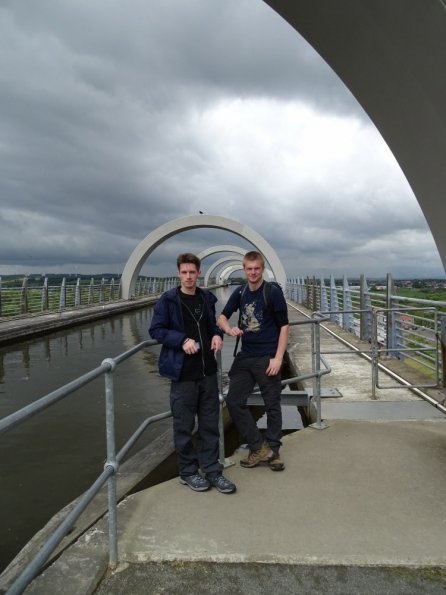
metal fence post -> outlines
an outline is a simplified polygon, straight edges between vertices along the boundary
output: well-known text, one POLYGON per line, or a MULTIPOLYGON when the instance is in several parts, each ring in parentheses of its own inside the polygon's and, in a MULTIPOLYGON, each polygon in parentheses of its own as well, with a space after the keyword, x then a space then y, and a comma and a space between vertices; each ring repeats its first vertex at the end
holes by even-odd
POLYGON ((324 279, 321 276, 320 283, 320 310, 323 311, 328 311, 329 309, 328 301, 327 292, 324 279))
POLYGON ((343 281, 343 305, 342 326, 344 330, 351 331, 353 327, 353 323, 352 302, 351 298, 350 289, 347 277, 344 274, 343 281))
POLYGON ((74 303, 75 307, 79 307, 81 304, 80 282, 80 278, 78 276, 76 283, 75 294, 75 298, 74 303))
POLYGON ((372 309, 372 322, 371 345, 371 369, 372 391, 372 399, 376 399, 376 389, 378 381, 378 359, 379 355, 378 348, 378 312, 372 309))
POLYGON ((330 321, 335 323, 339 325, 340 323, 339 305, 337 292, 336 287, 335 280, 333 275, 331 275, 330 278, 330 321))
POLYGON ((225 401, 223 391, 223 381, 222 358, 221 351, 218 351, 216 355, 217 365, 217 377, 219 397, 219 459, 220 463, 226 468, 230 466, 235 464, 233 461, 225 456, 225 443, 224 428, 223 409, 223 405, 225 401))
POLYGON ((442 386, 446 388, 446 317, 443 316, 441 319, 441 358, 442 380, 442 386))
POLYGON ((116 365, 113 359, 110 358, 103 360, 102 365, 107 364, 110 370, 105 373, 106 420, 107 459, 104 468, 110 466, 114 469, 114 473, 110 476, 107 482, 108 488, 108 503, 109 513, 108 517, 109 535, 109 564, 112 569, 117 567, 118 559, 117 534, 117 498, 116 475, 118 468, 118 463, 116 459, 115 432, 114 390, 113 375, 116 365))
POLYGON ((24 314, 28 313, 28 281, 27 277, 24 277, 22 284, 20 299, 20 314, 24 314))
POLYGON ((45 311, 49 309, 49 301, 48 294, 49 296, 48 289, 48 277, 45 277, 42 289, 41 300, 41 311, 45 311))
POLYGON ((61 284, 59 300, 59 307, 61 310, 65 308, 66 304, 66 278, 63 278, 61 284))
POLYGON ((361 309, 360 318, 360 339, 368 342, 371 338, 371 301, 366 278, 364 274, 361 274, 360 279, 360 311, 361 309))
POLYGON ((326 423, 322 421, 321 410, 321 369, 320 346, 320 323, 317 318, 313 318, 314 322, 311 326, 312 369, 313 379, 313 398, 316 404, 316 422, 310 425, 312 428, 321 430, 329 427, 326 423))
POLYGON ((392 312, 392 297, 394 290, 392 275, 389 272, 386 277, 386 307, 387 311, 386 316, 386 345, 387 349, 392 350, 395 345, 395 318, 392 312))

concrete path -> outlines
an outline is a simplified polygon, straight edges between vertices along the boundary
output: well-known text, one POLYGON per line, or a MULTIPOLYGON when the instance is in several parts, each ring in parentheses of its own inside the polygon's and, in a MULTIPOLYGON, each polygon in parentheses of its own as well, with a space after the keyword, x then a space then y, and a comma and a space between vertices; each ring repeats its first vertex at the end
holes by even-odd
MULTIPOLYGON (((401 422, 332 421, 326 430, 306 429, 284 437, 283 452, 286 470, 274 473, 266 466, 250 469, 239 467, 239 452, 233 456, 235 464, 224 472, 238 487, 236 494, 224 495, 214 490, 197 494, 174 479, 128 497, 119 507, 119 569, 103 580, 96 593, 178 593, 168 586, 191 563, 198 569, 189 577, 191 590, 204 565, 213 576, 212 563, 230 565, 238 580, 245 581, 243 591, 237 590, 227 576, 218 593, 270 593, 270 580, 281 568, 289 574, 288 593, 299 576, 306 593, 386 593, 446 593, 446 521, 442 512, 446 495, 446 424, 444 420, 401 422), (263 589, 251 575, 253 563, 266 575, 263 589), (155 586, 163 575, 169 584, 155 586), (322 584, 332 584, 327 592, 322 584), (240 565, 236 573, 233 564, 240 565)), ((102 520, 27 589, 26 593, 67 594, 91 593, 107 563, 107 527, 102 520)), ((212 591, 188 590, 195 593, 212 591)))
MULTIPOLYGON (((174 479, 129 496, 119 505, 119 568, 104 575, 107 564, 107 527, 105 519, 99 522, 25 590, 31 594, 130 594, 223 593, 227 594, 292 593, 379 594, 446 593, 446 521, 443 510, 446 499, 446 416, 405 389, 381 394, 375 402, 370 399, 370 365, 356 356, 337 361, 329 382, 341 392, 342 398, 323 400, 323 416, 329 427, 323 430, 307 428, 284 437, 282 453, 287 468, 282 472, 273 472, 266 466, 246 470, 239 465, 240 451, 231 456, 233 464, 224 473, 237 484, 237 492, 229 496, 215 491, 196 493, 174 479), (348 374, 341 364, 348 359, 348 374)), ((295 327, 292 344, 303 339, 302 327, 295 327)), ((304 349, 293 350, 295 362, 304 349)))

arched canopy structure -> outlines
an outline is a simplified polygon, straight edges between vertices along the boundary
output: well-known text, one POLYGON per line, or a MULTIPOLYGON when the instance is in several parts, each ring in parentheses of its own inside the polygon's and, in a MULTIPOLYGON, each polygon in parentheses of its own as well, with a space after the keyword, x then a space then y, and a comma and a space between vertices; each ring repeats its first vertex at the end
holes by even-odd
POLYGON ((243 264, 241 263, 233 263, 224 268, 219 274, 217 282, 219 283, 217 284, 224 284, 229 278, 231 274, 237 271, 242 270, 243 270, 243 264))
POLYGON ((446 168, 445 164, 446 146, 446 0, 344 0, 337 2, 330 0, 264 0, 297 30, 306 39, 334 70, 367 112, 393 153, 412 188, 431 230, 445 268, 446 264, 446 234, 443 227, 446 217, 446 168))
POLYGON ((242 248, 237 246, 229 245, 220 245, 218 246, 210 247, 197 254, 198 258, 202 261, 207 257, 214 254, 226 252, 238 254, 243 256, 249 249, 242 248))
POLYGON ((204 215, 198 215, 173 220, 157 228, 142 240, 131 254, 124 268, 121 279, 122 295, 123 299, 129 299, 134 295, 136 281, 143 265, 152 252, 161 244, 169 238, 181 232, 193 229, 204 228, 211 228, 224 230, 232 232, 253 244, 258 251, 262 253, 272 271, 277 282, 286 288, 286 275, 282 264, 276 253, 267 241, 255 231, 237 221, 218 216, 204 215))
POLYGON ((205 287, 209 285, 209 280, 213 274, 220 268, 224 265, 229 266, 229 264, 233 265, 236 264, 243 270, 243 258, 234 259, 233 257, 228 256, 222 258, 218 260, 209 267, 205 274, 204 279, 204 285, 205 287))
MULTIPOLYGON (((216 276, 216 283, 221 284, 225 282, 232 272, 236 270, 244 270, 243 263, 243 259, 232 259, 229 257, 223 257, 211 265, 205 275, 204 280, 204 285, 205 287, 209 285, 209 281, 213 273, 220 267, 225 264, 226 264, 225 268, 222 268, 220 272, 216 276), (229 267, 233 267, 235 265, 238 267, 230 271, 229 275, 225 274, 226 269, 229 267)), ((273 280, 274 276, 271 270, 265 267, 265 274, 269 280, 273 280)))

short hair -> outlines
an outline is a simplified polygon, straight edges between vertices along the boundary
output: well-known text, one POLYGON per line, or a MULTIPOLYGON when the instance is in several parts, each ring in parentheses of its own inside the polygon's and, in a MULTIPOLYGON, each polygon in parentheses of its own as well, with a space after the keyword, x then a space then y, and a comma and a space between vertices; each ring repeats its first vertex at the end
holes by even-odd
POLYGON ((243 259, 243 267, 244 265, 244 268, 248 261, 252 261, 259 260, 261 263, 263 268, 265 268, 265 263, 263 255, 260 252, 256 251, 250 251, 245 254, 245 255, 243 259))
POLYGON ((191 253, 183 253, 185 254, 180 254, 177 258, 177 268, 179 271, 181 263, 182 264, 193 264, 197 267, 197 271, 200 271, 201 262, 199 258, 195 255, 191 253))

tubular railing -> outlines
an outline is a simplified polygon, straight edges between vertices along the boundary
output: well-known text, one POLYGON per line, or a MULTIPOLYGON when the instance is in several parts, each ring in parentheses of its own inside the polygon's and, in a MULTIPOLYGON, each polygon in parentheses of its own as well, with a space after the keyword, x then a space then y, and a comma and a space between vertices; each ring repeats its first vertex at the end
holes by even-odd
MULTIPOLYGON (((111 279, 107 280, 103 278, 98 284, 93 278, 89 280, 77 278, 74 283, 63 278, 59 285, 50 285, 46 277, 41 285, 31 285, 27 278, 23 279, 21 286, 12 286, 2 282, 0 277, 0 317, 24 316, 48 312, 58 312, 68 309, 72 309, 109 303, 121 300, 121 293, 120 280, 111 279)), ((158 295, 177 284, 177 277, 156 278, 152 277, 140 277, 137 281, 135 289, 135 298, 158 295)))
POLYGON ((103 471, 92 485, 79 499, 76 505, 41 548, 36 556, 29 563, 7 592, 7 595, 21 594, 28 584, 35 578, 46 561, 62 540, 88 505, 108 481, 109 537, 109 562, 111 569, 117 566, 117 523, 116 474, 120 463, 145 430, 152 424, 172 416, 170 411, 147 418, 134 433, 117 454, 115 450, 115 423, 113 373, 118 365, 133 355, 146 347, 158 344, 153 339, 142 342, 123 353, 113 358, 107 358, 99 366, 20 410, 0 420, 0 434, 13 428, 68 396, 100 376, 105 375, 106 426, 107 456, 103 471))
MULTIPOLYGON (((19 595, 37 575, 46 562, 86 508, 107 482, 108 486, 108 518, 109 568, 116 568, 118 562, 116 477, 119 465, 147 428, 152 424, 170 417, 172 412, 168 411, 147 418, 130 437, 121 449, 116 454, 115 433, 115 414, 114 373, 118 365, 146 347, 157 345, 157 341, 147 340, 112 358, 105 358, 101 365, 18 411, 0 420, 0 434, 8 431, 65 398, 102 375, 105 377, 106 438, 107 455, 103 470, 92 485, 78 500, 74 507, 39 550, 38 554, 32 559, 7 591, 7 595, 19 595)), ((330 319, 316 313, 312 319, 290 323, 290 325, 312 325, 312 367, 311 372, 295 377, 282 380, 282 386, 313 378, 313 396, 317 411, 317 418, 312 427, 319 429, 327 427, 321 418, 321 379, 323 375, 330 373, 331 369, 320 352, 320 323, 330 319)), ((223 387, 223 375, 221 361, 221 353, 217 353, 220 402, 220 462, 226 466, 231 463, 225 457, 223 419, 222 410, 225 398, 223 387)))
POLYGON ((324 279, 297 279, 287 282, 287 294, 289 298, 313 311, 329 314, 332 322, 363 340, 369 342, 376 341, 382 354, 382 347, 389 355, 407 360, 408 364, 423 369, 429 376, 436 376, 438 385, 446 386, 446 302, 442 301, 412 298, 395 295, 391 276, 387 275, 386 291, 381 293, 368 291, 366 280, 361 276, 359 287, 350 287, 345 277, 342 286, 336 285, 332 276, 330 280, 330 288, 326 287, 324 279))

